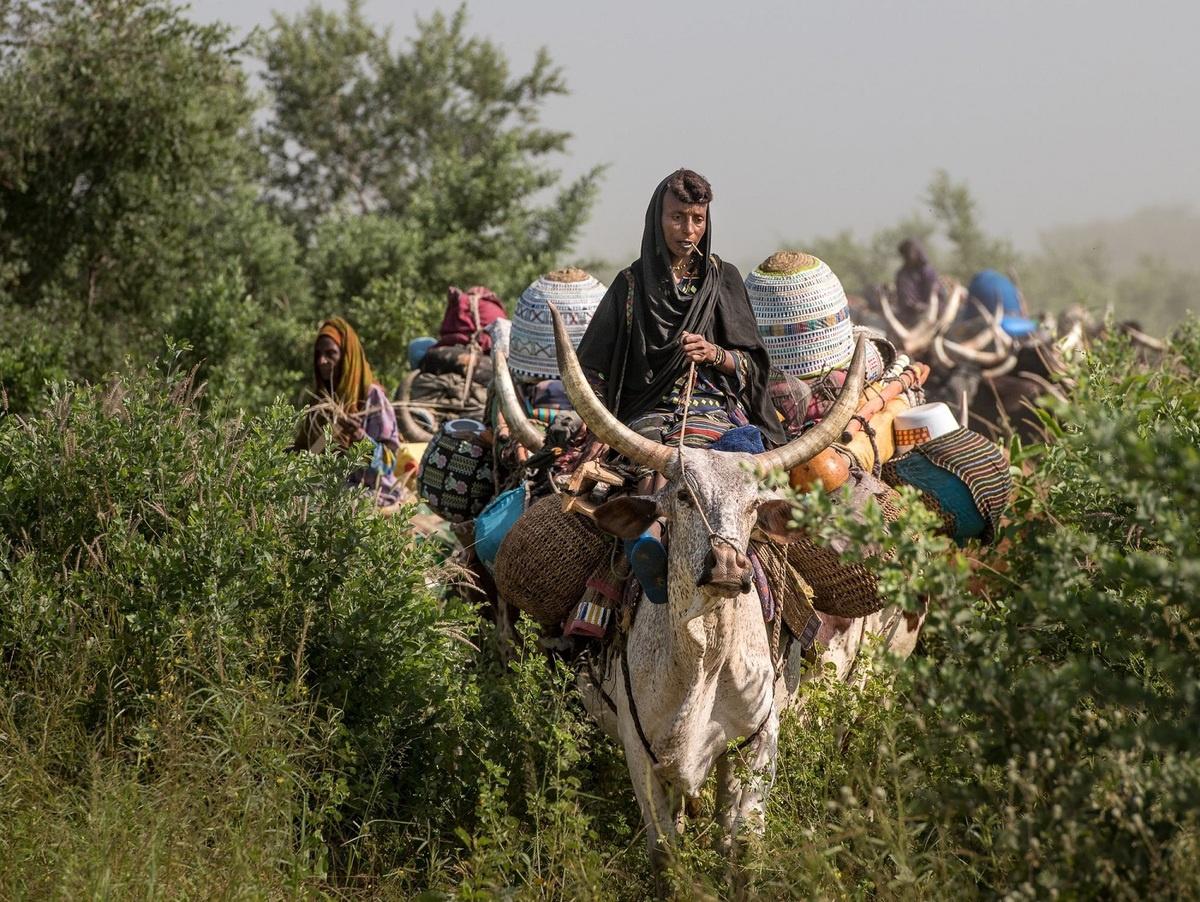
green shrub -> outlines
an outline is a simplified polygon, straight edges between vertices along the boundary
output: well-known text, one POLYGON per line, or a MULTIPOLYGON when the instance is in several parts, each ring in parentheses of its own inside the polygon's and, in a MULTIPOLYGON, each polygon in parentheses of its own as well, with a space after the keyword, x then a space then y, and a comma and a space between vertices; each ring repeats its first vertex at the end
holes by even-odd
POLYGON ((78 330, 69 326, 59 326, 49 321, 46 316, 15 305, 0 303, 0 317, 5 325, 0 340, 0 418, 7 413, 20 414, 36 409, 42 401, 48 384, 66 378, 73 343, 79 340, 78 330))
MULTIPOLYGON (((355 459, 285 454, 296 414, 279 405, 260 418, 221 420, 199 406, 187 375, 168 371, 85 388, 59 384, 42 414, 0 417, 0 884, 6 896, 80 895, 287 896, 352 893, 370 897, 641 899, 652 889, 639 816, 620 753, 582 714, 568 670, 548 662, 525 633, 522 659, 505 667, 490 650, 492 635, 447 587, 454 581, 435 548, 413 540, 404 515, 386 520, 339 485, 355 459)), ((785 718, 766 836, 750 844, 744 863, 749 894, 763 898, 1109 897, 1200 894, 1196 857, 1200 759, 1195 749, 1200 519, 1195 473, 1200 471, 1200 325, 1188 324, 1161 365, 1143 367, 1119 341, 1096 349, 1074 367, 1071 401, 1044 411, 1050 444, 1013 450, 1019 493, 997 548, 960 554, 926 533, 932 517, 916 506, 889 535, 877 510, 855 526, 822 494, 799 496, 796 515, 818 532, 844 531, 895 555, 877 562, 886 595, 907 609, 930 597, 930 617, 918 654, 900 667, 868 654, 863 691, 821 679, 804 688, 802 713, 785 718)), ((727 895, 729 870, 712 851, 711 792, 674 856, 673 877, 684 896, 727 895)))
MULTIPOLYGON (((461 795, 472 781, 453 766, 475 699, 469 634, 475 619, 461 603, 430 588, 439 568, 430 550, 411 541, 405 517, 383 518, 341 486, 349 461, 285 453, 295 414, 280 405, 263 420, 211 422, 199 415, 191 379, 178 373, 113 381, 105 388, 59 387, 41 416, 0 420, 0 654, 0 691, 11 727, 2 741, 10 775, 20 756, 6 744, 55 724, 54 770, 67 788, 87 792, 97 757, 129 769, 112 779, 155 782, 159 760, 176 767, 163 706, 204 744, 229 705, 265 705, 252 777, 266 788, 279 777, 297 787, 290 811, 312 836, 352 836, 367 815, 424 817, 474 803, 461 795), (280 743, 301 748, 310 740, 289 740, 289 732, 324 737, 298 757, 272 750, 280 743), (287 723, 267 733, 270 717, 287 723)), ((200 773, 191 788, 209 783, 200 773)))
POLYGON ((1200 441, 1200 329, 1194 321, 1181 330, 1161 367, 1139 367, 1130 348, 1116 340, 1094 350, 1076 369, 1070 403, 1055 403, 1045 417, 1053 441, 1015 457, 1031 473, 1022 483, 1007 540, 986 560, 978 599, 949 604, 931 620, 941 654, 923 664, 909 710, 927 726, 920 755, 975 778, 939 784, 926 813, 943 824, 988 891, 1023 895, 1138 896, 1155 893, 1194 894, 1200 887, 1193 857, 1200 786, 1200 759, 1194 741, 1200 718, 1195 700, 1198 673, 1194 639, 1200 620, 1200 441))

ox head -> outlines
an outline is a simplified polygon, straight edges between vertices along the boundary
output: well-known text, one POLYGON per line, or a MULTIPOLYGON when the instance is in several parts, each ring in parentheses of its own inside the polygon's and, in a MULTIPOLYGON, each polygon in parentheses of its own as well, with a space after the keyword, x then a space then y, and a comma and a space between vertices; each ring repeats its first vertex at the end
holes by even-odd
POLYGON ((724 598, 735 597, 751 590, 751 568, 746 553, 752 528, 758 523, 769 534, 784 534, 791 511, 787 502, 761 484, 765 475, 788 470, 812 458, 840 436, 856 410, 864 381, 865 339, 860 337, 842 391, 820 424, 784 446, 756 454, 718 452, 669 446, 643 437, 624 425, 599 401, 587 383, 557 310, 552 309, 559 365, 566 393, 589 430, 600 440, 629 459, 666 477, 666 486, 653 497, 626 497, 605 504, 597 511, 597 521, 610 532, 622 538, 635 538, 660 516, 671 524, 669 555, 669 592, 672 605, 684 603, 684 620, 708 612, 724 598))
POLYGON ((880 309, 891 331, 896 337, 905 354, 915 359, 928 350, 935 337, 944 332, 955 319, 966 296, 966 289, 958 282, 947 282, 947 298, 944 308, 941 303, 939 287, 932 290, 923 318, 911 327, 904 326, 892 309, 887 290, 881 290, 879 297, 880 309))

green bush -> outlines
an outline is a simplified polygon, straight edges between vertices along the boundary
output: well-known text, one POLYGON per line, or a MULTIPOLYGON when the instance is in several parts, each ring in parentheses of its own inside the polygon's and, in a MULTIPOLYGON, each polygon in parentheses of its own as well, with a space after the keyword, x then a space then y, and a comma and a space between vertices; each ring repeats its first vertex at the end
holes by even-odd
POLYGON ((472 781, 453 765, 476 703, 471 673, 473 616, 461 603, 430 588, 440 568, 430 549, 411 542, 404 515, 386 520, 341 486, 349 461, 285 453, 295 413, 279 405, 262 420, 213 422, 199 415, 191 379, 177 373, 113 381, 105 388, 58 387, 44 414, 0 421, 0 649, 0 696, 9 723, 0 732, 7 777, 22 773, 16 738, 43 735, 43 763, 69 800, 101 776, 150 794, 163 778, 209 792, 208 774, 181 775, 180 753, 202 755, 214 771, 223 771, 231 734, 250 729, 242 745, 254 762, 248 781, 273 794, 277 779, 294 788, 285 815, 314 838, 353 835, 364 817, 417 818, 474 802, 461 796, 472 781), (257 734, 246 722, 226 723, 232 717, 261 720, 257 734))
POLYGON ((43 316, 20 307, 0 302, 0 317, 5 325, 0 341, 0 418, 7 413, 20 414, 35 410, 42 402, 48 384, 66 378, 73 345, 80 338, 78 329, 67 326, 56 326, 43 316))
POLYGON ((1200 502, 1195 475, 1200 469, 1200 330, 1194 320, 1181 330, 1161 367, 1139 367, 1130 348, 1117 340, 1095 349, 1077 369, 1070 403, 1056 403, 1045 417, 1053 441, 1016 457, 1032 474, 1022 485, 1007 541, 991 556, 980 598, 969 605, 952 605, 932 622, 943 652, 922 669, 920 694, 911 707, 929 725, 925 754, 932 760, 951 760, 976 779, 939 786, 937 811, 989 888, 1032 896, 1061 892, 1090 896, 1196 893, 1200 876, 1193 863, 1200 787, 1200 759, 1194 743, 1198 722, 1195 638, 1200 612, 1200 502))
MULTIPOLYGON (((519 662, 500 665, 490 632, 448 587, 455 579, 433 547, 413 541, 405 515, 387 520, 341 486, 352 459, 285 454, 296 414, 280 404, 260 418, 220 419, 198 406, 192 380, 171 368, 90 387, 57 384, 41 414, 0 417, 0 889, 15 898, 54 895, 288 896, 357 893, 370 897, 642 899, 652 888, 638 812, 619 751, 582 714, 568 670, 546 661, 527 634, 519 662)), ((797 498, 797 515, 819 532, 845 531, 896 555, 878 564, 887 597, 909 608, 930 596, 931 614, 918 654, 898 669, 875 655, 864 658, 865 690, 818 679, 804 689, 802 711, 785 718, 766 836, 750 845, 744 863, 748 893, 760 898, 1195 895, 1200 757, 1195 749, 1200 519, 1200 325, 1183 328, 1163 362, 1145 367, 1118 341, 1096 348, 1073 367, 1071 402, 1045 409, 1048 445, 1012 449, 1019 494, 996 548, 959 553, 926 534, 931 517, 916 506, 890 535, 877 511, 854 526, 820 493, 797 498)), ((728 868, 710 849, 712 793, 674 856, 673 879, 686 896, 727 894, 728 868)))

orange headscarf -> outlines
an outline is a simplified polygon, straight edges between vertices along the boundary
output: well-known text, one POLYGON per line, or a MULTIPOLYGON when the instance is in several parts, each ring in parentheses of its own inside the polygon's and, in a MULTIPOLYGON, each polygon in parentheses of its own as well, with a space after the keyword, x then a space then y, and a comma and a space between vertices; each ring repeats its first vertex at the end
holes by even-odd
MULTIPOLYGON (((359 411, 374 380, 374 376, 356 332, 346 320, 340 317, 332 317, 322 323, 317 336, 318 341, 323 335, 331 338, 341 350, 340 377, 334 389, 336 400, 351 411, 359 411)), ((318 394, 324 394, 328 387, 321 384, 315 370, 315 346, 314 342, 314 378, 318 394)))
POLYGON ((302 449, 314 449, 323 433, 324 426, 332 415, 327 403, 330 388, 321 382, 316 370, 316 341, 324 336, 332 339, 341 351, 340 376, 333 390, 333 401, 340 407, 351 413, 360 411, 375 380, 359 339, 353 327, 342 317, 331 317, 323 322, 314 341, 314 387, 317 401, 307 412, 298 430, 295 447, 302 449))

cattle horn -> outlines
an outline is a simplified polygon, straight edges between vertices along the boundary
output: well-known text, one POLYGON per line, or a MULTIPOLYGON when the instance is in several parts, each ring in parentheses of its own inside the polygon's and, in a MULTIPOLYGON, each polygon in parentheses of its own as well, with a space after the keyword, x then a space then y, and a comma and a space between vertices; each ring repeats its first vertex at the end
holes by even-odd
POLYGON ((530 423, 518 399, 509 369, 506 354, 497 348, 493 353, 494 363, 494 382, 499 409, 512 435, 522 446, 532 452, 540 451, 544 443, 544 435, 530 423))
POLYGON ((941 332, 956 318, 965 292, 961 284, 955 284, 948 294, 945 306, 941 304, 938 286, 932 290, 926 310, 920 322, 911 329, 904 327, 892 309, 885 293, 880 296, 880 304, 881 310, 891 329, 900 339, 906 352, 912 355, 919 354, 928 348, 934 337, 941 332))
POLYGON ((886 291, 882 291, 879 296, 879 300, 881 311, 891 330, 901 339, 902 343, 907 343, 912 332, 902 324, 892 309, 886 291))
POLYGON ((998 311, 995 315, 981 302, 972 296, 971 301, 976 307, 987 326, 973 337, 962 342, 962 346, 982 350, 994 341, 997 348, 1011 346, 1011 340, 1002 327, 1002 316, 998 311))
POLYGON ((939 355, 949 352, 964 360, 968 360, 976 363, 983 367, 990 367, 997 366, 1010 356, 1010 349, 1006 347, 990 353, 977 350, 946 339, 939 335, 935 340, 939 355))
POLYGON ((982 375, 990 379, 996 378, 1008 374, 1016 365, 1019 359, 1014 355, 1009 357, 1002 363, 995 367, 983 370, 982 375))
POLYGON ((937 329, 939 333, 947 328, 957 317, 966 291, 960 283, 955 282, 949 292, 945 309, 937 320, 937 329))
POLYGON ((411 412, 412 403, 411 396, 412 387, 416 378, 420 375, 420 371, 414 369, 403 380, 397 394, 397 402, 393 405, 397 419, 400 433, 405 442, 427 442, 433 439, 433 434, 417 423, 411 412))
POLYGON ((1056 344, 1058 352, 1064 355, 1068 355, 1072 354, 1074 350, 1082 345, 1083 339, 1083 324, 1077 320, 1072 326, 1068 334, 1058 340, 1056 344))
POLYGON ((818 425, 781 447, 755 455, 755 463, 760 473, 765 474, 778 470, 788 471, 801 463, 808 461, 840 437, 858 408, 865 379, 865 358, 867 338, 859 336, 847 376, 836 400, 818 425))
POLYGON ((1166 342, 1145 333, 1135 327, 1128 325, 1124 325, 1120 328, 1133 342, 1154 351, 1161 352, 1165 351, 1167 347, 1166 342))
POLYGON ((549 305, 554 327, 557 359, 565 390, 579 416, 596 438, 636 463, 665 474, 675 457, 676 450, 641 436, 622 423, 598 399, 586 379, 559 312, 553 305, 549 305))

